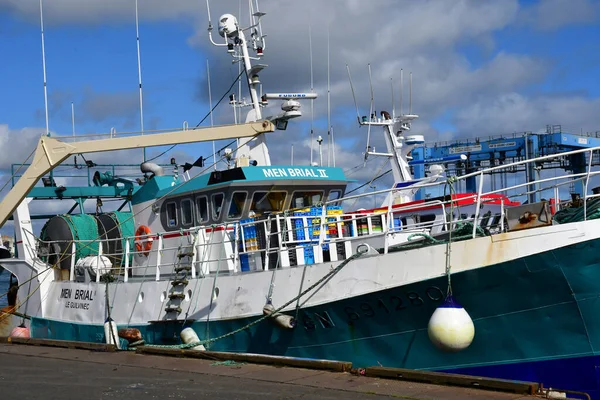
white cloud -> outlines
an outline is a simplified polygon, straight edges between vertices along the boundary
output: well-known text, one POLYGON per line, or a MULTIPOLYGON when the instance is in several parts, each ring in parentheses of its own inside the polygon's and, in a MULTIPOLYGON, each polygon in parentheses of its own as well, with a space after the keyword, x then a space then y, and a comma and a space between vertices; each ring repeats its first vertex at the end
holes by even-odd
MULTIPOLYGON (((24 162, 30 154, 35 148, 41 136, 45 134, 45 128, 32 128, 10 129, 7 124, 0 124, 0 149, 2 149, 2 157, 0 157, 0 170, 10 170, 12 164, 17 164, 17 166, 24 162)), ((29 162, 33 161, 30 158, 29 162)))
POLYGON ((525 24, 532 25, 538 29, 545 31, 557 29, 569 25, 589 23, 598 19, 600 8, 598 4, 588 0, 539 0, 536 4, 525 9, 520 16, 520 23, 525 24))
MULTIPOLYGON (((44 18, 48 25, 69 24, 80 24, 99 23, 104 24, 121 23, 127 21, 134 21, 135 15, 135 0, 46 0, 43 4, 44 18)), ((139 0, 139 12, 141 18, 151 21, 174 19, 196 14, 200 10, 204 10, 206 6, 200 6, 203 2, 192 0, 171 0, 167 2, 160 0, 139 0)), ((39 0, 0 0, 0 10, 4 9, 28 20, 39 22, 39 0)))
POLYGON ((598 112, 600 105, 600 99, 590 99, 585 97, 564 95, 527 97, 514 92, 501 95, 496 98, 478 102, 461 110, 456 117, 456 124, 461 131, 482 135, 529 131, 536 132, 541 130, 545 131, 546 125, 561 125, 564 132, 579 133, 595 132, 600 130, 600 116, 598 112))
MULTIPOLYGON (((379 0, 367 3, 357 0, 317 1, 261 0, 261 11, 268 12, 263 21, 264 33, 268 34, 264 62, 270 66, 260 75, 266 92, 306 91, 310 89, 308 24, 312 25, 315 90, 320 94, 315 104, 315 135, 327 136, 324 123, 327 107, 327 27, 330 27, 330 54, 332 117, 336 138, 336 163, 345 169, 360 164, 366 143, 366 129, 359 129, 355 120, 353 100, 346 72, 346 63, 350 66, 361 114, 367 115, 370 97, 366 63, 372 66, 376 110, 391 110, 390 78, 394 79, 396 106, 398 110, 400 67, 405 71, 404 111, 408 104, 408 71, 414 71, 413 111, 422 117, 413 127, 413 133, 424 133, 427 140, 450 139, 451 132, 440 132, 431 126, 431 121, 450 112, 461 137, 541 129, 547 124, 558 123, 575 131, 600 129, 600 120, 595 116, 600 100, 577 96, 561 95, 541 97, 521 94, 524 88, 545 78, 552 65, 549 61, 527 55, 510 53, 497 48, 493 33, 527 20, 543 30, 591 20, 595 8, 586 0, 545 0, 522 11, 517 0, 435 0, 421 1, 379 0), (479 64, 473 65, 458 50, 465 43, 479 46, 484 56, 479 64)), ((205 2, 196 0, 139 0, 141 21, 185 20, 197 31, 188 41, 194 48, 208 54, 211 65, 213 103, 224 93, 237 73, 237 66, 230 67, 230 58, 222 48, 215 48, 208 41, 205 2)), ((134 0, 52 0, 45 2, 45 15, 50 24, 116 23, 133 25, 134 0)), ((287 131, 271 134, 268 139, 273 163, 288 163, 293 142, 296 164, 308 164, 310 147, 309 138, 310 103, 303 103, 304 118, 290 123, 287 131)), ((87 96, 87 102, 76 107, 91 120, 101 122, 117 117, 137 124, 137 93, 85 92, 87 96)), ((35 0, 0 0, 0 8, 37 24, 39 2, 35 0)), ((86 156, 99 163, 120 160, 141 162, 141 151, 119 152, 114 158, 107 154, 86 156)), ((238 0, 211 1, 213 24, 225 11, 237 14, 238 0)), ((352 178, 368 181, 378 169, 378 160, 355 172, 352 178)), ((231 110, 223 104, 216 112, 216 123, 233 123, 231 110)), ((200 72, 197 98, 207 103, 205 72, 200 72)), ((383 151, 384 147, 381 135, 378 130, 372 134, 372 145, 383 151)), ((196 159, 182 150, 175 157, 182 161, 196 159)), ((249 20, 245 10, 239 19, 243 24, 249 20)), ((169 153, 161 159, 167 161, 173 153, 169 153)), ((0 141, 4 135, 0 125, 0 141)))

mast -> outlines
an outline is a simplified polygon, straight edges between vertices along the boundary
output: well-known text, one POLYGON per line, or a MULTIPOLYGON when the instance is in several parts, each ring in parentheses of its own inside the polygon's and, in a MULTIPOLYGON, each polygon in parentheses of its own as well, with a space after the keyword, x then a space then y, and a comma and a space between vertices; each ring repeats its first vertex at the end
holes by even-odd
MULTIPOLYGON (((207 72, 208 89, 209 95, 210 119, 210 124, 212 128, 213 126, 213 117, 212 104, 211 83, 210 74, 209 63, 208 59, 206 60, 207 72)), ((217 168, 216 155, 215 145, 215 141, 212 141, 213 161, 214 170, 218 169, 217 168)))
MULTIPOLYGON (((247 123, 263 119, 262 108, 267 105, 269 99, 283 100, 281 107, 283 113, 264 118, 273 122, 278 130, 286 130, 288 120, 302 116, 299 100, 308 100, 317 98, 316 93, 268 93, 262 94, 262 87, 259 77, 259 73, 268 66, 261 64, 252 65, 250 60, 260 60, 264 54, 265 42, 265 37, 262 33, 260 22, 265 13, 258 11, 258 1, 254 7, 250 1, 251 9, 257 10, 251 16, 252 26, 243 29, 239 26, 237 18, 230 14, 224 14, 219 17, 218 31, 220 36, 224 39, 224 43, 218 43, 213 40, 209 3, 207 0, 207 5, 209 24, 208 31, 210 40, 213 45, 227 48, 227 52, 236 60, 243 63, 250 95, 251 103, 237 101, 237 107, 251 107, 251 110, 247 113, 245 121, 247 123), (256 53, 252 58, 249 53, 249 47, 256 53), (260 99, 258 93, 259 87, 261 92, 260 99), (248 40, 245 31, 249 31, 248 40)), ((252 165, 267 166, 271 165, 270 156, 264 135, 259 135, 251 139, 238 140, 238 145, 235 152, 236 166, 252 164, 252 165)), ((234 97, 229 99, 236 105, 234 97)))
POLYGON ((71 102, 71 110, 72 128, 72 135, 75 136, 75 123, 74 108, 74 104, 75 103, 71 102))
POLYGON ((330 165, 331 140, 331 126, 330 111, 331 113, 330 106, 330 47, 330 28, 328 24, 327 41, 327 108, 328 124, 327 128, 328 134, 327 160, 328 168, 330 165))
MULTIPOLYGON (((135 10, 136 32, 137 54, 138 74, 139 94, 140 116, 140 124, 141 134, 144 135, 144 128, 143 105, 142 78, 141 69, 140 44, 139 26, 138 7, 138 0, 135 0, 135 10)), ((143 161, 146 162, 146 149, 144 146, 143 151, 143 161)))
POLYGON ((44 98, 45 102, 45 119, 46 135, 50 137, 49 125, 48 106, 47 83, 46 65, 45 52, 44 25, 43 16, 43 0, 40 0, 40 17, 41 35, 42 53, 43 75, 44 98))
MULTIPOLYGON (((314 140, 314 131, 313 127, 314 119, 314 101, 315 100, 311 99, 311 115, 310 138, 310 166, 313 166, 314 140)), ((311 25, 309 22, 309 45, 310 61, 310 65, 311 93, 314 93, 313 66, 312 41, 312 32, 311 25)))

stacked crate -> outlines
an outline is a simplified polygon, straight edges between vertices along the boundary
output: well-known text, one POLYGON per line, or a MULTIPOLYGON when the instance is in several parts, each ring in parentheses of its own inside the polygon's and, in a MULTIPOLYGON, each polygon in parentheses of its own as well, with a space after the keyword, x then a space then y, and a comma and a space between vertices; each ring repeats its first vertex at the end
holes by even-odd
MULTIPOLYGON (((246 225, 242 226, 244 238, 244 241, 246 245, 246 252, 258 250, 258 242, 257 238, 256 225, 246 225)), ((251 264, 249 254, 240 254, 240 261, 241 271, 247 271, 254 270, 254 265, 249 265, 251 264)), ((243 224, 255 222, 254 217, 249 219, 240 220, 240 223, 243 224)), ((244 250, 242 241, 240 239, 239 246, 239 251, 243 252, 244 250)))
MULTIPOLYGON (((313 246, 318 243, 320 235, 320 218, 322 214, 322 208, 315 206, 298 210, 293 213, 293 217, 307 217, 308 224, 309 238, 305 238, 305 232, 302 218, 294 219, 295 235, 296 240, 310 240, 311 243, 304 245, 304 256, 306 264, 314 264, 315 260, 313 246)), ((326 214, 333 217, 327 217, 326 221, 331 223, 327 224, 325 236, 328 240, 332 234, 335 238, 338 235, 335 215, 342 215, 343 211, 341 206, 326 206, 326 214)), ((329 250, 329 244, 322 244, 323 250, 329 250)))

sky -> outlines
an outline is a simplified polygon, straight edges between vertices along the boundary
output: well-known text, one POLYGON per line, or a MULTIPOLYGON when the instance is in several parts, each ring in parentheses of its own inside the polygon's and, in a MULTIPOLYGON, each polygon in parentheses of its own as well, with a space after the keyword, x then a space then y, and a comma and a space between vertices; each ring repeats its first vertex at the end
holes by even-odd
MULTIPOLYGON (((376 110, 392 110, 392 85, 396 107, 399 111, 400 69, 404 71, 403 111, 408 112, 408 72, 413 74, 412 111, 420 116, 410 132, 425 135, 427 142, 542 130, 548 125, 561 125, 564 132, 600 132, 600 83, 597 77, 600 60, 597 44, 600 37, 600 2, 591 0, 369 0, 259 0, 263 32, 267 37, 263 63, 269 65, 260 75, 264 92, 311 91, 311 44, 314 88, 318 95, 312 116, 310 102, 303 102, 303 116, 290 122, 287 130, 274 132, 267 137, 273 164, 290 164, 292 144, 295 164, 309 165, 311 124, 316 135, 327 136, 327 92, 329 75, 331 122, 335 136, 335 160, 354 180, 369 181, 376 171, 385 170, 384 160, 372 159, 364 168, 361 162, 366 144, 366 128, 359 128, 346 66, 350 69, 361 116, 368 113, 370 100, 368 69, 371 65, 376 110)), ((75 134, 140 131, 140 113, 134 0, 46 0, 43 5, 49 122, 51 136, 72 135, 72 104, 74 111, 75 134)), ((213 105, 225 94, 239 71, 223 48, 212 46, 207 36, 208 18, 205 0, 138 0, 144 127, 149 130, 196 126, 209 111, 207 61, 210 69, 213 105)), ((10 165, 25 160, 45 130, 45 120, 39 0, 0 0, 0 137, 2 182, 10 178, 10 165)), ((214 0, 209 3, 214 26, 223 13, 237 14, 243 25, 248 22, 248 1, 214 0)), ((156 159, 164 163, 174 156, 181 163, 212 154, 211 143, 180 146, 156 159)), ((141 163, 141 150, 88 156, 96 162, 141 163)), ((233 124, 233 112, 225 100, 213 113, 213 124, 233 124)), ((385 149, 380 132, 372 137, 376 149, 385 149)), ((148 159, 161 154, 165 148, 148 149, 148 159)), ((390 184, 389 177, 379 183, 381 189, 390 184)), ((210 126, 209 117, 201 125, 210 126)), ((270 105, 276 113, 279 104, 270 105)))

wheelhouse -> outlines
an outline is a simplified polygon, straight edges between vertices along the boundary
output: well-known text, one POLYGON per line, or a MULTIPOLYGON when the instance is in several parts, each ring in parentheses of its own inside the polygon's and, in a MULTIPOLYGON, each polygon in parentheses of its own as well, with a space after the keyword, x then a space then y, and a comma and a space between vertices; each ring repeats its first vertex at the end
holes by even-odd
POLYGON ((302 209, 340 198, 344 195, 348 181, 340 168, 296 168, 243 167, 222 171, 215 171, 169 187, 171 180, 165 177, 154 177, 134 195, 133 203, 141 205, 151 200, 159 199, 154 207, 154 212, 159 214, 160 224, 165 231, 173 231, 198 226, 238 221, 243 219, 281 213, 286 210, 302 209))

